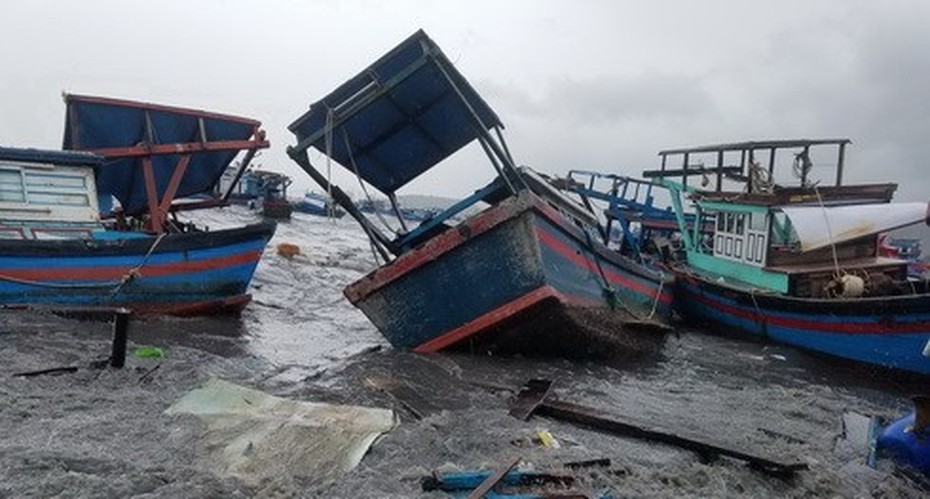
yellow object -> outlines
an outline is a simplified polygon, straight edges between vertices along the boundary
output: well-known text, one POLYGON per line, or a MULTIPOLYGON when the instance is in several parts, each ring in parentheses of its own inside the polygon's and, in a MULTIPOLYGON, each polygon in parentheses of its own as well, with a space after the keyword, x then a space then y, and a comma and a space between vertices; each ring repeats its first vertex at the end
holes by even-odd
POLYGON ((536 434, 537 438, 544 447, 555 448, 561 448, 559 443, 548 430, 538 430, 536 434))

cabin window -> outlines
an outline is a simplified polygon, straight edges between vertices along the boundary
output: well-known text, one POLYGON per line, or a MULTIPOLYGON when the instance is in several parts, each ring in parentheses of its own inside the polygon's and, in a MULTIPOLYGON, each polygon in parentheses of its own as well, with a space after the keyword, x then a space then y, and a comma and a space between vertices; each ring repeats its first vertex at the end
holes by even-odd
POLYGON ((718 232, 723 232, 725 229, 725 218, 723 214, 718 214, 716 217, 716 228, 718 232))
POLYGON ((748 237, 747 244, 747 252, 746 256, 747 260, 751 261, 755 258, 756 248, 756 241, 757 243, 756 235, 751 233, 748 237))
POLYGON ((742 256, 742 252, 743 240, 740 238, 736 238, 734 242, 734 257, 739 258, 743 257, 742 256))
POLYGON ((15 169, 2 168, 0 171, 0 202, 25 202, 25 195, 21 170, 15 169))
POLYGON ((735 230, 736 234, 743 235, 745 232, 745 214, 741 213, 736 216, 736 225, 735 230))
POLYGON ((733 239, 732 237, 727 237, 726 240, 726 244, 725 253, 728 257, 732 255, 733 239))
POLYGON ((765 224, 766 214, 762 213, 756 213, 754 214, 749 214, 749 222, 750 230, 757 231, 765 231, 765 224))
POLYGON ((726 219, 726 232, 731 233, 733 233, 734 229, 735 222, 734 220, 734 216, 732 213, 728 213, 725 215, 726 219))
POLYGON ((718 235, 716 236, 715 245, 715 252, 719 254, 724 252, 724 236, 722 235, 718 235))

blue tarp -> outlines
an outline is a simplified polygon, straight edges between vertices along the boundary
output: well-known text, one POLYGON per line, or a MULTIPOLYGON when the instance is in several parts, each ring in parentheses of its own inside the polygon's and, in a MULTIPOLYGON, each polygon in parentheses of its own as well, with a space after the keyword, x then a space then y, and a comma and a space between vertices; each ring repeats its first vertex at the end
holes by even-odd
POLYGON ((95 154, 84 152, 41 150, 37 149, 14 148, 0 147, 0 160, 25 162, 30 163, 41 163, 68 166, 96 166, 102 164, 105 159, 101 156, 95 154))
POLYGON ((469 111, 469 106, 475 111, 485 129, 502 126, 501 121, 423 31, 418 31, 383 57, 321 100, 311 105, 310 110, 288 127, 297 137, 299 144, 294 148, 302 151, 311 146, 326 154, 327 118, 332 110, 331 158, 353 172, 357 166, 359 176, 383 193, 390 194, 476 138, 480 130, 469 111), (451 77, 454 85, 445 78, 443 71, 451 77))
MULTIPOLYGON (((142 144, 180 144, 201 142, 199 120, 203 120, 207 141, 249 140, 260 122, 242 118, 142 103, 102 98, 66 95, 67 109, 63 149, 80 150, 133 147, 142 144)), ((146 211, 147 201, 141 157, 111 159, 99 168, 96 181, 99 196, 102 200, 108 195, 116 196, 126 214, 136 215, 146 211)), ((175 197, 179 198, 211 191, 227 167, 239 151, 194 152, 175 197)), ((159 200, 163 196, 180 155, 159 155, 152 158, 159 200)))

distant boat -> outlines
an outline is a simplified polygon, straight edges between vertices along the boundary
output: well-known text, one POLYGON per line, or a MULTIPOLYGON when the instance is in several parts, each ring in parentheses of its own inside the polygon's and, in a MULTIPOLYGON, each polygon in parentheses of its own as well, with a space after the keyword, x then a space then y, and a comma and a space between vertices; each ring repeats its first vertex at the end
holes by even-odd
POLYGON ((274 219, 289 219, 293 209, 287 198, 287 190, 292 182, 291 178, 286 175, 272 171, 251 169, 243 173, 241 177, 237 177, 236 172, 237 167, 234 165, 227 168, 217 188, 230 188, 230 193, 226 200, 231 203, 245 205, 266 217, 274 219))
POLYGON ((250 153, 268 146, 257 121, 207 112, 106 98, 66 95, 67 113, 64 151, 0 148, 0 303, 5 307, 127 307, 137 313, 187 315, 237 311, 249 301, 248 286, 263 251, 276 226, 266 223, 225 230, 203 231, 175 219, 176 211, 218 205, 211 200, 182 204, 175 199, 209 192, 222 171, 241 149, 250 153), (113 197, 121 206, 113 208, 113 197))
POLYGON ((655 351, 662 343, 666 329, 660 325, 671 311, 673 275, 607 248, 596 215, 549 184, 545 178, 531 170, 517 168, 503 142, 499 119, 423 31, 419 31, 365 70, 316 103, 289 127, 299 142, 288 150, 291 157, 361 225, 384 264, 343 291, 396 348, 426 353, 447 348, 477 348, 525 353, 572 354, 603 354, 614 348, 630 352, 655 351), (495 180, 447 209, 431 214, 414 227, 398 205, 397 191, 473 140, 482 144, 498 174, 495 180), (386 197, 388 205, 379 209, 355 203, 310 163, 308 148, 315 147, 386 197), (394 224, 386 234, 380 227, 387 212, 395 214, 394 224), (472 209, 477 212, 454 225, 454 217, 472 209), (364 214, 366 208, 378 211, 374 220, 364 214))
POLYGON ((661 151, 662 169, 644 173, 669 189, 681 231, 685 261, 678 269, 675 306, 686 319, 715 322, 723 329, 769 339, 847 359, 926 375, 930 374, 930 359, 921 354, 930 339, 930 287, 927 280, 908 278, 908 261, 879 254, 879 235, 890 230, 927 221, 928 203, 890 203, 896 184, 843 185, 842 180, 847 139, 809 140, 802 139, 739 143, 661 151), (797 185, 783 186, 772 181, 778 158, 788 158, 797 185), (684 223, 686 194, 694 207, 688 211, 701 222, 703 230, 686 230, 684 223), (818 171, 827 171, 836 178, 832 186, 813 182, 813 158, 818 158, 818 171), (735 180, 742 188, 727 191, 722 188, 724 180, 735 180), (703 177, 706 188, 686 183, 689 176, 703 177), (665 168, 667 164, 677 164, 680 157, 683 167, 675 170, 665 168), (739 158, 739 165, 726 166, 727 158, 739 158), (709 158, 713 168, 699 162, 702 155, 709 158), (685 178, 681 183, 668 180, 675 176, 685 178))
POLYGON ((328 196, 308 191, 301 199, 292 203, 294 210, 300 212, 314 215, 338 218, 342 218, 346 212, 340 208, 328 196))

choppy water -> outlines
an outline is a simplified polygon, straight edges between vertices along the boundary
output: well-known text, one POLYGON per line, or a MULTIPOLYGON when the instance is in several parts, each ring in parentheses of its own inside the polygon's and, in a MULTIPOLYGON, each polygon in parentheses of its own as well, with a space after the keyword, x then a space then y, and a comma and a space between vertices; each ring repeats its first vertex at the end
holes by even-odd
MULTIPOLYGON (((341 296, 342 288, 373 268, 374 260, 365 237, 349 218, 335 221, 297 213, 291 221, 281 223, 255 275, 252 302, 239 318, 160 319, 132 325, 134 343, 183 348, 223 358, 249 373, 237 375, 278 394, 308 399, 398 407, 403 423, 374 447, 359 468, 342 483, 321 485, 305 478, 297 489, 278 491, 286 495, 353 497, 403 497, 420 495, 416 479, 440 465, 468 468, 491 466, 517 451, 540 468, 573 458, 610 457, 614 463, 610 471, 591 473, 586 482, 593 490, 612 488, 618 496, 854 496, 921 497, 920 483, 887 469, 877 473, 861 468, 862 456, 838 453, 834 449, 842 414, 849 410, 893 418, 909 408, 906 396, 927 389, 922 383, 780 346, 740 340, 684 329, 670 338, 659 356, 620 363, 592 363, 456 354, 422 356, 392 351, 369 322, 341 296), (505 415, 511 395, 504 387, 516 388, 535 376, 553 379, 558 397, 671 428, 680 428, 740 448, 761 450, 808 463, 811 469, 790 481, 771 478, 731 461, 704 463, 691 454, 674 448, 601 435, 540 417, 525 424, 505 415), (387 395, 371 388, 372 380, 386 378, 406 382, 447 413, 416 422, 387 395), (564 442, 561 449, 525 448, 513 444, 543 426, 564 442), (289 261, 273 250, 282 241, 299 245, 303 254, 289 261)), ((25 327, 50 330, 80 329, 83 335, 104 343, 109 333, 106 324, 85 324, 46 315, 39 319, 5 313, 1 319, 4 331, 25 327)), ((255 214, 236 207, 199 215, 199 222, 214 227, 237 225, 254 220, 255 214)), ((206 492, 229 491, 227 485, 206 492)))

